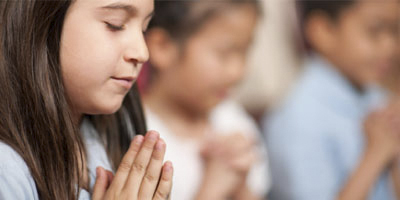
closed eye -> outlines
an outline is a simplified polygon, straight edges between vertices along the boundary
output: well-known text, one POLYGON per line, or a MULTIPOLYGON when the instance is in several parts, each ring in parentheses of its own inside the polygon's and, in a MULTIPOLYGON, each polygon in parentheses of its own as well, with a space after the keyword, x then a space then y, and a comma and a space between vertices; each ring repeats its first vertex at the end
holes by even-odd
POLYGON ((120 26, 112 24, 108 22, 104 22, 111 31, 119 31, 124 30, 124 27, 126 26, 122 25, 120 26))

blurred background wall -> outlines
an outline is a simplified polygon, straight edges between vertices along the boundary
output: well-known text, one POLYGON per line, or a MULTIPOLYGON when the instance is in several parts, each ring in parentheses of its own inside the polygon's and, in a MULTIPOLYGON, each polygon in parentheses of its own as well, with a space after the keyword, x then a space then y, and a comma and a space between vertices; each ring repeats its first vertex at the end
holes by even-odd
POLYGON ((299 71, 301 60, 300 52, 301 48, 300 35, 299 37, 294 3, 290 0, 262 0, 264 15, 260 22, 255 38, 253 47, 250 52, 248 63, 248 72, 243 82, 238 88, 236 95, 236 99, 244 105, 248 112, 252 114, 258 120, 263 113, 275 107, 279 101, 281 101, 295 79, 296 75, 299 71))

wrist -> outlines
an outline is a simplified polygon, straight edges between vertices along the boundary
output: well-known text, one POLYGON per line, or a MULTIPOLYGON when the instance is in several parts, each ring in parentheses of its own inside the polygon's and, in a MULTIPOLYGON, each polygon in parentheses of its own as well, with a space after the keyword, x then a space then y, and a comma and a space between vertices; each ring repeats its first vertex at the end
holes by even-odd
POLYGON ((241 186, 237 188, 236 192, 234 193, 233 198, 235 200, 258 200, 262 198, 260 198, 252 192, 245 182, 241 185, 241 186))
POLYGON ((230 191, 226 191, 226 189, 214 181, 211 180, 205 176, 202 182, 198 191, 195 199, 198 200, 211 200, 209 199, 218 200, 227 200, 230 193, 230 191))
POLYGON ((195 200, 211 200, 209 199, 218 200, 226 200, 227 198, 227 196, 220 191, 216 190, 215 187, 212 187, 204 185, 200 187, 196 196, 195 200))

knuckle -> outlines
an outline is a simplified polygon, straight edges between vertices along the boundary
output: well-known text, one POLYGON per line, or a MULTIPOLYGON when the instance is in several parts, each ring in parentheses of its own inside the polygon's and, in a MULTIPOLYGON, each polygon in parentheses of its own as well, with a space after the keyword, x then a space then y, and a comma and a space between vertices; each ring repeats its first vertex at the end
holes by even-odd
POLYGON ((130 163, 127 161, 122 161, 119 166, 119 169, 123 171, 129 171, 131 167, 131 163, 130 163))
POLYGON ((147 149, 146 150, 152 151, 154 147, 154 143, 149 141, 145 141, 143 144, 143 149, 147 149))
POLYGON ((171 184, 172 180, 171 178, 165 175, 164 174, 161 178, 161 181, 165 182, 167 184, 171 184))
POLYGON ((163 159, 163 154, 161 153, 154 152, 152 156, 152 160, 153 159, 156 161, 162 161, 163 159))
POLYGON ((133 162, 133 167, 136 171, 140 172, 144 172, 145 168, 145 166, 141 163, 135 162, 134 164, 133 162))
POLYGON ((167 200, 168 198, 168 192, 161 190, 157 190, 155 195, 157 198, 155 199, 163 199, 167 200))
POLYGON ((145 176, 145 179, 150 182, 156 182, 154 181, 158 180, 155 176, 149 173, 148 172, 145 176))

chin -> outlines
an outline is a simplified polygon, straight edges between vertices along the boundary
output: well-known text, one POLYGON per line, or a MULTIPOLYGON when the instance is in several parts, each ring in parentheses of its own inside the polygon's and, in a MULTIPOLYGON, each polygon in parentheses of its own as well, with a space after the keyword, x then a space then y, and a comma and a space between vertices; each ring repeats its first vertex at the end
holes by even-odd
POLYGON ((96 106, 96 111, 95 113, 99 115, 110 115, 115 113, 120 109, 122 105, 122 101, 118 101, 120 102, 110 103, 104 104, 96 106))

